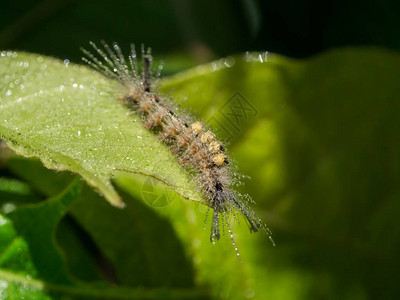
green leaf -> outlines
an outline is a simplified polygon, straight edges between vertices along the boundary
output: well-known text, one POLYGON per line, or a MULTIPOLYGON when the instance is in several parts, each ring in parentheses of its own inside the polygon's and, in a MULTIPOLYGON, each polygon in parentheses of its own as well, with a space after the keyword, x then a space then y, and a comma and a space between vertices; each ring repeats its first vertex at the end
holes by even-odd
MULTIPOLYGON (((116 274, 121 276, 120 286, 111 286, 102 280, 100 276, 94 277, 92 268, 94 256, 89 259, 82 256, 82 249, 67 249, 64 256, 55 242, 56 230, 63 216, 69 208, 71 204, 79 198, 82 182, 74 181, 66 190, 59 195, 41 203, 20 208, 8 214, 8 219, 0 215, 0 294, 2 299, 20 299, 24 297, 31 299, 59 299, 63 297, 72 297, 72 299, 157 299, 161 297, 168 299, 202 299, 207 295, 204 291, 187 284, 190 280, 187 276, 189 272, 173 273, 178 269, 182 269, 182 260, 167 260, 160 254, 161 260, 152 258, 156 253, 146 253, 155 268, 160 266, 162 270, 169 264, 170 273, 168 278, 162 271, 158 274, 163 281, 158 282, 149 277, 147 282, 153 282, 153 288, 144 290, 143 286, 151 286, 143 283, 143 277, 148 269, 139 270, 129 261, 130 257, 138 255, 133 244, 128 247, 119 240, 115 240, 116 233, 110 223, 96 221, 117 215, 130 210, 121 210, 114 208, 110 211, 109 206, 96 216, 96 220, 91 219, 90 209, 85 209, 85 202, 90 197, 97 203, 106 204, 99 196, 89 190, 83 194, 76 210, 76 215, 81 215, 88 219, 79 220, 90 224, 89 229, 94 226, 108 228, 108 233, 100 230, 90 231, 101 247, 122 254, 120 258, 113 256, 118 261, 113 261, 116 270, 124 272, 116 274), (90 284, 78 281, 73 276, 79 271, 80 280, 90 281, 90 284), (129 282, 133 278, 139 278, 140 282, 129 282), (66 269, 67 265, 72 268, 73 274, 66 269), (166 283, 175 281, 169 289, 166 283), (103 234, 97 240, 96 232, 103 234), (113 233, 114 241, 109 235, 113 233), (85 265, 77 266, 77 262, 85 265)), ((62 240, 61 244, 67 247, 82 247, 79 240, 64 226, 68 223, 64 222, 58 233, 63 235, 57 238, 62 240)), ((122 227, 121 238, 135 237, 130 230, 122 227)), ((171 245, 171 239, 165 242, 166 248, 159 248, 160 253, 166 253, 171 245)), ((97 212, 101 212, 91 200, 87 203, 97 212)), ((143 211, 138 212, 143 216, 143 211)))
POLYGON ((36 205, 30 206, 13 211, 6 218, 0 215, 0 279, 2 283, 0 289, 1 299, 20 299, 26 297, 33 299, 51 299, 45 290, 45 286, 54 283, 67 285, 72 283, 63 266, 63 260, 55 245, 54 240, 55 228, 71 202, 75 200, 79 194, 81 183, 74 183, 66 192, 57 197, 36 205))
MULTIPOLYGON (((395 215, 399 215, 400 141, 400 91, 398 81, 400 77, 400 54, 378 49, 366 48, 361 49, 343 49, 329 52, 309 60, 295 61, 273 56, 266 63, 254 62, 244 64, 236 58, 236 64, 231 68, 224 68, 216 72, 209 72, 216 66, 212 64, 194 69, 170 78, 166 82, 166 92, 173 90, 176 97, 188 97, 187 105, 200 112, 204 120, 209 120, 229 140, 240 170, 253 178, 245 182, 246 190, 258 204, 255 208, 275 234, 277 249, 271 249, 261 241, 263 237, 259 235, 249 238, 239 235, 239 248, 248 259, 246 266, 249 288, 258 299, 275 298, 289 299, 310 298, 392 298, 400 291, 395 279, 399 277, 400 229, 399 219, 395 215), (255 113, 247 112, 236 102, 230 102, 237 92, 255 109, 255 113), (239 125, 235 127, 237 120, 230 109, 240 116, 239 125)), ((207 279, 207 267, 199 266, 207 279)), ((239 291, 232 287, 230 295, 239 291)))
POLYGON ((75 201, 78 197, 82 186, 82 182, 74 182, 66 191, 59 196, 33 206, 27 206, 12 212, 7 216, 11 219, 16 230, 30 246, 30 252, 38 272, 39 277, 47 282, 60 283, 71 283, 70 279, 65 270, 60 267, 63 265, 63 260, 56 247, 54 241, 55 229, 57 225, 66 212, 69 205, 75 201))
MULTIPOLYGON (((120 285, 135 287, 140 286, 150 288, 155 292, 161 287, 165 288, 163 293, 172 297, 202 297, 207 294, 201 289, 194 288, 194 280, 193 267, 171 225, 163 218, 159 216, 146 205, 130 197, 123 191, 118 191, 127 205, 123 210, 111 207, 99 195, 85 186, 81 195, 69 209, 69 222, 62 222, 57 231, 57 240, 65 254, 68 268, 74 277, 87 281, 98 281, 99 275, 109 281, 120 285), (98 275, 94 276, 92 266, 94 262, 98 275), (89 259, 81 252, 89 251, 89 259), (75 230, 69 230, 72 224, 75 230)), ((45 188, 49 185, 59 187, 68 183, 71 179, 63 173, 59 173, 46 169, 36 160, 15 157, 10 162, 11 171, 25 178, 35 189, 51 195, 53 191, 45 188)), ((183 201, 179 198, 174 196, 173 201, 183 201)), ((139 194, 143 186, 139 185, 139 194)))
POLYGON ((86 67, 61 62, 52 58, 31 54, 3 51, 0 57, 0 98, 0 136, 17 154, 38 157, 46 167, 60 171, 67 170, 79 174, 91 185, 99 190, 113 205, 124 206, 110 182, 110 177, 122 173, 130 173, 150 175, 162 181, 186 198, 199 201, 202 199, 187 174, 175 160, 169 150, 144 128, 139 120, 117 101, 125 93, 119 84, 86 67))
POLYGON ((71 214, 90 236, 106 258, 114 271, 115 281, 122 285, 128 286, 159 287, 173 287, 190 288, 194 287, 194 276, 191 262, 186 255, 181 243, 169 221, 159 216, 145 204, 130 197, 123 191, 119 191, 127 207, 123 210, 112 208, 95 193, 89 189, 85 189, 81 199, 71 207, 71 214))

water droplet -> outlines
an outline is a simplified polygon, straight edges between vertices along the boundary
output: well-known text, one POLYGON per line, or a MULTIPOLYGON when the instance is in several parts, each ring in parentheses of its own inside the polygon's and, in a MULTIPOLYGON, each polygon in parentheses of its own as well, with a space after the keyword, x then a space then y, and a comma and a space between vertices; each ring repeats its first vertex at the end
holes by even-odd
POLYGON ((248 62, 260 62, 262 63, 267 62, 268 58, 268 51, 264 51, 266 52, 246 52, 245 55, 245 61, 248 62))
POLYGON ((77 88, 78 86, 77 82, 76 84, 75 82, 72 86, 74 87, 72 88, 77 88))
POLYGON ((255 296, 255 292, 253 291, 248 291, 245 296, 247 297, 245 298, 249 298, 247 299, 252 298, 255 296))
POLYGON ((11 90, 7 90, 6 95, 7 96, 8 96, 12 95, 12 91, 11 90))
MULTIPOLYGON (((15 204, 13 203, 6 203, 3 205, 2 212, 4 212, 6 214, 10 213, 16 209, 17 208, 15 204)), ((1 219, 0 221, 0 225, 2 225, 1 223, 1 219)))
POLYGON ((142 137, 141 136, 137 136, 138 139, 142 139, 142 137))
POLYGON ((251 52, 247 51, 245 53, 245 61, 248 62, 250 61, 249 55, 250 57, 250 53, 251 52))
POLYGON ((78 136, 81 136, 81 131, 78 131, 78 136))
POLYGON ((60 85, 59 90, 62 91, 63 91, 65 87, 63 86, 65 85, 60 85))
MULTIPOLYGON (((7 290, 9 284, 8 283, 8 282, 4 280, 0 280, 0 290, 5 291, 6 291, 6 288, 7 290)), ((2 295, 1 292, 0 295, 2 295)))
POLYGON ((233 66, 235 63, 235 59, 232 57, 228 57, 226 58, 225 58, 223 62, 225 66, 229 68, 233 66))

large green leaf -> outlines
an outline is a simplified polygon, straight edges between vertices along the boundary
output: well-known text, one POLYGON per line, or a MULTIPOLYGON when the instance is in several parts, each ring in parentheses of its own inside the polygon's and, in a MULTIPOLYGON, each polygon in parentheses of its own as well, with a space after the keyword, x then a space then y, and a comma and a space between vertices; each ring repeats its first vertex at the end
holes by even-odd
POLYGON ((159 179, 187 198, 200 201, 201 197, 188 177, 165 146, 158 142, 156 138, 142 126, 141 122, 117 101, 123 94, 122 86, 111 80, 106 80, 103 76, 87 67, 63 63, 57 60, 32 54, 3 51, 0 57, 0 117, 0 135, 17 154, 39 157, 47 167, 58 170, 67 170, 80 174, 90 184, 101 191, 110 202, 117 206, 124 206, 110 182, 110 177, 119 173, 132 173, 147 174, 159 179))
POLYGON ((204 67, 188 71, 166 80, 167 90, 172 89, 176 97, 188 97, 189 105, 201 112, 205 120, 218 119, 217 127, 231 142, 231 147, 242 171, 251 176, 252 180, 246 180, 246 189, 258 203, 257 209, 276 234, 278 254, 264 245, 260 236, 256 236, 242 244, 243 252, 251 251, 251 262, 246 268, 249 272, 249 282, 255 295, 264 300, 274 295, 280 298, 336 297, 343 298, 392 297, 399 292, 395 279, 399 277, 399 220, 397 216, 400 211, 400 162, 399 158, 400 148, 400 55, 388 51, 364 48, 334 51, 306 61, 292 61, 277 57, 264 64, 254 62, 245 65, 238 62, 233 68, 208 73, 204 67), (239 130, 233 127, 235 117, 226 113, 226 109, 233 106, 229 100, 238 91, 255 109, 254 115, 245 115, 242 107, 233 108, 241 117, 239 130))

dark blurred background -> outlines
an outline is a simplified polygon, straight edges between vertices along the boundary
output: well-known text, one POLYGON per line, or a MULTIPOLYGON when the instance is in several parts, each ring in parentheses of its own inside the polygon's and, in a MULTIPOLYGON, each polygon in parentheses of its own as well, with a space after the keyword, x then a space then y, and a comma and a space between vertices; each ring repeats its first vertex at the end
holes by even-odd
POLYGON ((85 1, 71 0, 2 0, 0 6, 0 49, 9 49, 36 52, 78 62, 81 56, 79 48, 87 44, 89 40, 98 41, 103 39, 109 42, 117 41, 125 48, 130 42, 143 43, 152 47, 154 52, 161 57, 168 56, 170 61, 175 61, 169 56, 179 53, 179 59, 176 66, 171 63, 170 72, 231 54, 251 50, 265 50, 296 58, 308 57, 330 48, 351 45, 374 45, 394 49, 400 49, 400 2, 391 0, 373 1, 352 0, 329 0, 325 1, 309 0, 260 1, 252 0, 191 1, 179 0, 132 1, 120 0, 89 0, 85 1))

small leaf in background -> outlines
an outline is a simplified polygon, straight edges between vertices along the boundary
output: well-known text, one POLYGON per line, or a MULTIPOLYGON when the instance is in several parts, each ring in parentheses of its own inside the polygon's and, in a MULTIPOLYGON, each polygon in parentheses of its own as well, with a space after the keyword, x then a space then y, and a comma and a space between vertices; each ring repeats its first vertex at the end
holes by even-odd
POLYGON ((19 299, 32 295, 32 299, 50 299, 45 291, 45 286, 49 284, 60 284, 68 286, 72 283, 63 265, 63 260, 54 243, 55 228, 62 217, 65 213, 67 208, 79 195, 82 183, 76 182, 62 194, 57 197, 33 206, 27 206, 11 212, 6 218, 1 215, 0 240, 1 238, 0 258, 0 274, 1 280, 4 284, 1 285, 0 292, 2 299, 19 299))
MULTIPOLYGON (((139 299, 147 297, 151 298, 160 295, 174 299, 180 298, 189 299, 205 298, 207 294, 206 290, 194 286, 194 273, 190 258, 186 254, 169 221, 153 212, 148 206, 120 190, 122 198, 127 205, 123 210, 110 206, 102 197, 86 186, 79 197, 69 209, 69 214, 59 225, 57 231, 57 242, 62 247, 67 267, 72 276, 86 282, 104 284, 96 287, 107 293, 104 283, 119 285, 115 290, 108 291, 112 300, 117 295, 123 298, 136 292, 133 290, 126 290, 125 287, 147 287, 143 292, 137 291, 139 299)), ((66 174, 47 169, 37 160, 15 157, 8 162, 13 173, 21 176, 36 190, 52 195, 53 190, 45 188, 49 185, 61 188, 63 184, 68 185, 72 178, 66 174), (22 172, 28 168, 30 172, 22 172)), ((90 288, 81 286, 80 294, 93 294, 90 288)), ((178 198, 174 201, 189 202, 178 198)))
POLYGON ((29 247, 22 237, 20 237, 13 227, 12 222, 0 214, 0 299, 31 299, 38 300, 51 299, 44 290, 44 284, 40 281, 34 279, 37 273, 30 256, 29 247))
MULTIPOLYGON (((9 220, 1 216, 0 235, 0 295, 5 299, 19 299, 23 297, 30 299, 59 299, 63 297, 69 297, 73 299, 157 299, 161 297, 168 299, 206 299, 207 293, 202 289, 193 287, 190 268, 185 261, 185 256, 179 248, 179 243, 170 243, 174 232, 165 225, 154 229, 166 236, 164 243, 148 234, 137 237, 141 230, 140 226, 133 227, 128 223, 119 223, 115 227, 111 221, 116 215, 118 220, 123 219, 136 225, 150 218, 154 226, 155 218, 143 213, 143 209, 135 212, 139 216, 132 218, 132 209, 121 210, 111 207, 98 195, 88 188, 81 194, 82 182, 75 180, 66 190, 59 195, 37 204, 21 207, 8 214, 9 220), (82 240, 82 230, 70 216, 61 220, 71 204, 79 199, 74 214, 90 235, 83 236, 89 240, 82 240), (136 266, 142 262, 137 261, 138 255, 147 260, 140 271, 136 266), (117 282, 110 283, 112 269, 116 270, 117 282), (91 240, 100 245, 92 244, 96 249, 86 247, 91 240), (105 265, 106 259, 105 255, 111 257, 111 265, 105 265), (54 242, 57 229, 57 240, 63 251, 54 242), (175 259, 167 259, 166 253, 171 253, 175 259), (152 247, 142 241, 152 241, 152 247), (71 228, 71 222, 75 224, 75 228, 71 228), (163 243, 167 247, 160 247, 163 243), (160 253, 153 253, 151 249, 160 253), (159 280, 154 280, 158 276, 159 280)), ((35 172, 43 178, 46 172, 55 174, 39 165, 35 172)), ((53 177, 55 182, 60 182, 63 175, 59 173, 53 177)), ((151 224, 145 232, 154 230, 151 224)), ((30 166, 34 168, 35 163, 29 162, 30 166)), ((49 181, 41 183, 46 185, 49 181)), ((129 203, 129 199, 123 198, 129 203)))
POLYGON ((11 212, 8 216, 12 221, 15 228, 19 235, 21 235, 28 244, 30 248, 30 253, 38 272, 38 277, 46 282, 59 283, 71 283, 70 279, 65 270, 60 267, 63 265, 63 260, 54 243, 55 228, 66 212, 68 208, 79 196, 82 184, 81 182, 73 182, 70 187, 64 193, 57 197, 40 203, 33 206, 27 206, 11 212))

